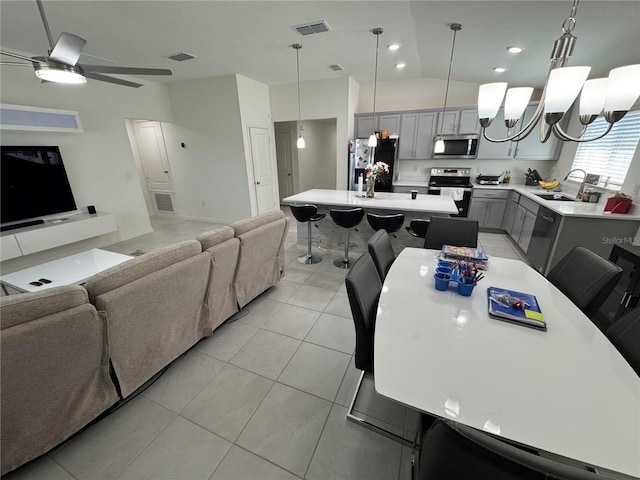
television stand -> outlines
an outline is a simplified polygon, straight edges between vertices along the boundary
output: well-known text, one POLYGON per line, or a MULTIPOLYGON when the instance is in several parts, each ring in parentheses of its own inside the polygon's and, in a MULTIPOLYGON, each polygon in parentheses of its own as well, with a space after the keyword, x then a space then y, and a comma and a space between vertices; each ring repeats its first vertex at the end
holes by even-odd
POLYGON ((32 220, 19 223, 15 224, 0 226, 0 232, 26 227, 37 225, 46 223, 42 219, 38 219, 36 220, 32 220))

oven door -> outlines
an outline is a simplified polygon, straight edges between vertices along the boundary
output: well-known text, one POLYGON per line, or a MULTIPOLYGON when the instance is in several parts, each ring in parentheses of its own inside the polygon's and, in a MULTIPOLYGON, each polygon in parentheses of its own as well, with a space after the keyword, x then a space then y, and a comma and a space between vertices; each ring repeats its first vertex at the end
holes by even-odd
MULTIPOLYGON (((458 214, 451 214, 450 217, 462 217, 466 218, 468 215, 472 192, 472 188, 465 188, 463 192, 463 198, 460 200, 454 200, 455 205, 458 209, 458 214)), ((441 189, 446 187, 428 186, 428 195, 441 195, 441 189)))

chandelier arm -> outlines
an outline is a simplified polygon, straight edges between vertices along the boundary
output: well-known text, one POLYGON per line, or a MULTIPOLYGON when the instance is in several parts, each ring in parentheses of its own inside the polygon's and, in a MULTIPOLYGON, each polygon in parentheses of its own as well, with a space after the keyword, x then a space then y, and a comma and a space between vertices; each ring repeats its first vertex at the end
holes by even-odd
POLYGON ((545 121, 542 121, 540 125, 540 132, 539 139, 541 143, 545 143, 549 139, 553 129, 550 126, 547 130, 547 125, 545 121))
MULTIPOLYGON (((597 136, 588 139, 578 137, 574 137, 566 133, 558 124, 554 124, 552 128, 555 135, 559 138, 565 141, 570 141, 580 143, 584 143, 594 141, 602 138, 610 132, 614 124, 609 122, 607 129, 601 134, 597 136)), ((580 135, 582 135, 586 129, 586 125, 583 130, 580 135)))
POLYGON ((486 133, 485 128, 482 129, 483 136, 489 141, 495 143, 502 143, 510 141, 519 141, 524 139, 529 136, 535 126, 542 116, 544 105, 544 99, 546 91, 546 85, 544 86, 541 98, 531 119, 531 120, 516 133, 501 139, 494 139, 487 136, 486 133))

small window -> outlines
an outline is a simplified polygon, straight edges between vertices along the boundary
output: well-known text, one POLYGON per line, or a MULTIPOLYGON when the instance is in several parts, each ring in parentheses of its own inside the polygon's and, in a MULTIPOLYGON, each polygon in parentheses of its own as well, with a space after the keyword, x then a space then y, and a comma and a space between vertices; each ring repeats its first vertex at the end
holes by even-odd
MULTIPOLYGON (((627 113, 624 118, 615 124, 610 132, 601 139, 591 142, 579 143, 573 162, 572 169, 581 169, 590 174, 600 175, 598 186, 613 190, 619 190, 623 184, 640 139, 640 110, 635 110, 627 113)), ((609 125, 603 117, 600 117, 587 127, 584 138, 589 138, 602 134, 609 125)), ((570 179, 582 182, 582 174, 578 172, 571 175, 570 179)))

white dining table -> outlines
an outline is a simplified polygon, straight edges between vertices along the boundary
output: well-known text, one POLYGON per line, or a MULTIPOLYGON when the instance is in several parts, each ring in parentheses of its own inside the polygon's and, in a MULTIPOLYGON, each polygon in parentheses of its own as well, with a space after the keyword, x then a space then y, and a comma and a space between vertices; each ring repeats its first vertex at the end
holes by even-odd
POLYGON ((532 447, 633 476, 640 476, 640 378, 597 327, 563 294, 523 261, 491 257, 485 275, 469 298, 459 295, 453 285, 446 291, 436 291, 433 278, 439 251, 406 247, 397 257, 385 279, 377 311, 374 352, 375 390, 381 395, 421 411, 458 422, 532 447), (547 332, 489 318, 487 289, 490 285, 536 295, 547 324, 547 332))

